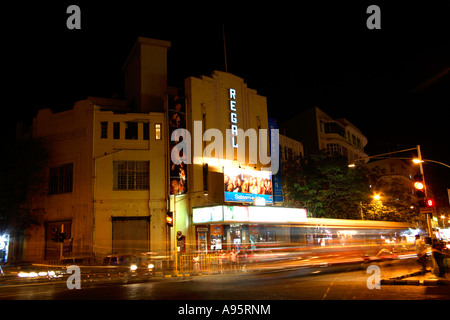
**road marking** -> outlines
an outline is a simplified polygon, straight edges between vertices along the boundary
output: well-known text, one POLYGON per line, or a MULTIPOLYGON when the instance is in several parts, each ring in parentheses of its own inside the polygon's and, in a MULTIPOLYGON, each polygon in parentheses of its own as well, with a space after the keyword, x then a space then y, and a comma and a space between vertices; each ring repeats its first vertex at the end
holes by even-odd
POLYGON ((332 286, 337 279, 342 275, 352 269, 350 268, 341 273, 336 276, 330 284, 321 300, 325 300, 332 286))

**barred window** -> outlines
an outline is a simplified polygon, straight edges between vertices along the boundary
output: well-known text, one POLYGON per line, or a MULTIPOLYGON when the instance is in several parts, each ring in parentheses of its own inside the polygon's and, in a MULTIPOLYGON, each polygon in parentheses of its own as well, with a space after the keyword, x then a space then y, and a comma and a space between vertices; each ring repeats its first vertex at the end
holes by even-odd
POLYGON ((114 179, 113 184, 113 190, 149 190, 149 161, 114 161, 113 166, 113 175, 114 179))
POLYGON ((338 144, 330 143, 332 144, 327 144, 327 153, 330 154, 341 154, 341 146, 338 144))
POLYGON ((67 164, 61 166, 49 168, 49 187, 48 194, 56 194, 67 193, 72 192, 73 188, 73 163, 67 164))

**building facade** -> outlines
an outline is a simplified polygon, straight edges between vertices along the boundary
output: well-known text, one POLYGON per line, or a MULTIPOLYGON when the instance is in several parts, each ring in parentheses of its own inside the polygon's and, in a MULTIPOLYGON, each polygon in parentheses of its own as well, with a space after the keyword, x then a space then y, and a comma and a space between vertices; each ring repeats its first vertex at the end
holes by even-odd
POLYGON ((279 134, 280 154, 280 159, 281 163, 295 159, 299 157, 304 157, 304 149, 302 143, 285 135, 281 134, 279 134))
POLYGON ((115 104, 116 110, 128 102, 107 99, 89 98, 76 103, 72 110, 53 114, 49 109, 40 110, 33 122, 33 133, 35 137, 44 139, 49 154, 48 179, 48 190, 40 197, 34 201, 34 206, 44 211, 43 224, 32 228, 28 233, 26 256, 29 260, 46 260, 59 259, 60 255, 105 255, 112 252, 142 252, 165 249, 165 221, 166 197, 164 188, 158 187, 166 184, 164 157, 159 156, 165 153, 165 113, 118 113, 107 111, 101 106, 115 104), (51 240, 56 230, 66 233, 66 238, 62 244, 51 240))
POLYGON ((306 217, 306 211, 302 209, 277 208, 274 198, 272 175, 277 170, 271 156, 279 157, 279 149, 272 149, 273 143, 281 143, 277 137, 270 136, 267 111, 267 101, 265 97, 258 95, 256 90, 248 88, 243 79, 225 72, 215 71, 210 76, 190 77, 185 80, 185 88, 187 104, 187 127, 192 136, 193 161, 188 167, 189 191, 187 195, 177 197, 171 201, 172 207, 176 208, 177 224, 182 223, 176 230, 189 234, 188 244, 192 250, 202 252, 212 252, 223 249, 227 250, 255 246, 259 243, 274 242, 278 238, 289 239, 289 232, 282 225, 295 221, 303 221, 306 217), (179 210, 181 210, 181 221, 178 220, 179 210))
POLYGON ((368 141, 361 131, 352 124, 346 118, 334 119, 317 107, 314 107, 296 116, 280 125, 281 130, 285 135, 301 142, 305 149, 305 154, 307 155, 323 150, 330 154, 340 154, 346 157, 351 161, 369 156, 363 151, 368 141))

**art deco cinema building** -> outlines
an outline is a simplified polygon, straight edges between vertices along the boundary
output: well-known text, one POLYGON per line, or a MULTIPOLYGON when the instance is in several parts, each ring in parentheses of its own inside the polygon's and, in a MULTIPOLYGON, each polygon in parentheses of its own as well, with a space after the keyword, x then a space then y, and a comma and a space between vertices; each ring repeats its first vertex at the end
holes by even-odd
POLYGON ((43 140, 50 156, 46 170, 47 182, 41 193, 30 198, 33 207, 39 214, 40 223, 26 231, 23 244, 22 259, 33 261, 54 260, 70 256, 91 256, 100 257, 112 253, 131 253, 156 252, 171 257, 173 253, 205 252, 249 246, 276 239, 289 240, 289 228, 280 228, 283 224, 298 223, 306 219, 306 210, 282 208, 274 195, 282 189, 272 183, 274 145, 279 141, 270 135, 266 98, 249 88, 243 79, 227 72, 213 71, 210 76, 188 77, 183 88, 170 88, 167 84, 167 50, 172 46, 170 42, 139 37, 123 67, 125 82, 125 99, 88 98, 77 102, 71 110, 55 113, 48 109, 40 110, 33 121, 33 136, 43 140), (63 232, 67 235, 62 243, 52 241, 55 231, 63 232), (167 224, 167 216, 173 217, 173 227, 167 224))

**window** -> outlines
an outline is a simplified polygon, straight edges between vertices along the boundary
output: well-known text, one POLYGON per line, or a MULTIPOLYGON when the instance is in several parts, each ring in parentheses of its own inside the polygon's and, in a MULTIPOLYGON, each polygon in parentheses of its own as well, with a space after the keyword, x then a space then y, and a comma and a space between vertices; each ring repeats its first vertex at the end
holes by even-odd
POLYGON ((335 133, 345 138, 345 129, 338 124, 334 122, 327 122, 324 127, 325 131, 325 133, 335 133))
POLYGON ((160 123, 156 123, 155 126, 155 139, 157 140, 161 140, 161 125, 160 123))
POLYGON ((99 138, 104 139, 108 138, 107 137, 108 123, 108 122, 101 122, 101 137, 99 138))
POLYGON ((149 190, 149 161, 114 161, 113 166, 113 190, 149 190))
POLYGON ((48 194, 56 194, 67 193, 72 192, 73 186, 72 187, 73 181, 73 164, 67 164, 62 166, 54 167, 49 168, 49 187, 48 194))
POLYGON ((138 139, 138 123, 136 122, 126 122, 125 133, 125 139, 134 140, 138 139))
POLYGON ((113 127, 113 139, 120 139, 120 122, 114 122, 113 127))
POLYGON ((149 123, 147 122, 145 123, 143 123, 143 139, 145 140, 149 140, 149 123))
POLYGON ((333 144, 327 144, 327 153, 330 154, 341 154, 341 148, 339 144, 335 144, 331 143, 333 144))

